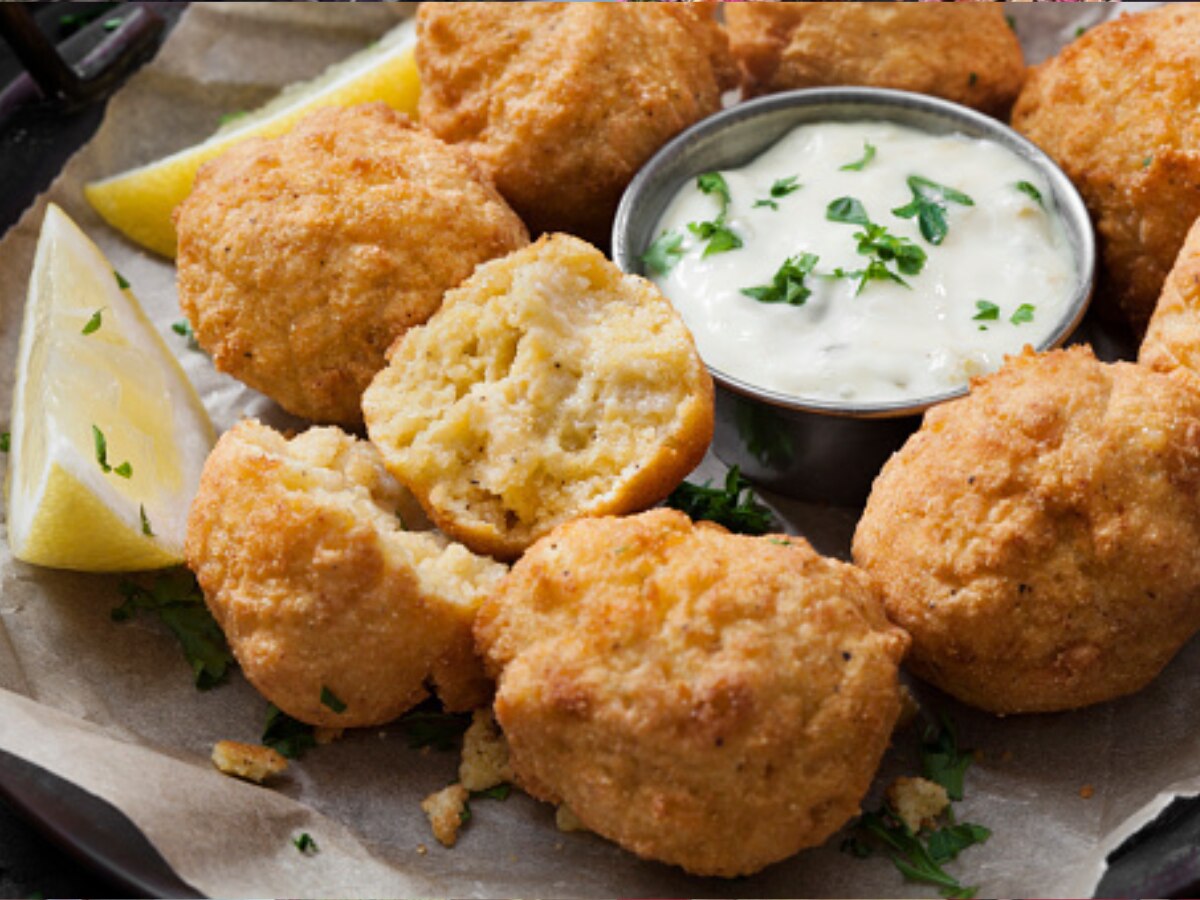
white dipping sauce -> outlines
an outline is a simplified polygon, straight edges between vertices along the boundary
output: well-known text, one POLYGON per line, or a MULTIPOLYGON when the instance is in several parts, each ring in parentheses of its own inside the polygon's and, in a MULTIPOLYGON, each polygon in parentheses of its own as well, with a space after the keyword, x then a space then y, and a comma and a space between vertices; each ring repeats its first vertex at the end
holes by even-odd
POLYGON ((868 121, 799 126, 744 168, 722 171, 731 199, 725 223, 742 240, 743 247, 702 257, 707 241, 688 230, 687 224, 717 219, 721 204, 716 194, 701 192, 693 178, 672 200, 653 234, 682 233, 675 264, 665 273, 647 272, 683 315, 706 362, 721 373, 752 385, 801 398, 869 403, 920 399, 965 385, 971 376, 998 369, 1005 356, 1039 344, 1063 317, 1075 285, 1073 253, 1053 207, 1050 187, 1034 167, 995 142, 958 135, 938 136, 890 123, 868 121), (856 251, 861 226, 827 220, 828 204, 844 196, 860 200, 871 221, 916 244, 928 257, 919 275, 901 275, 911 288, 886 280, 869 280, 857 295, 858 279, 826 276, 836 270, 864 270, 871 258, 856 251), (964 194, 974 202, 969 207, 942 198, 948 230, 940 246, 923 238, 915 218, 900 218, 891 211, 914 200, 908 177, 917 176, 964 194), (764 303, 743 294, 741 290, 770 284, 785 259, 811 253, 820 259, 803 283, 812 292, 802 304, 764 303), (801 188, 772 199, 772 184, 794 175, 801 188), (858 171, 841 167, 862 160, 867 142, 875 147, 875 156, 858 171), (1034 187, 1042 202, 1015 186, 1022 181, 1034 187), (753 205, 769 197, 779 206, 753 205))

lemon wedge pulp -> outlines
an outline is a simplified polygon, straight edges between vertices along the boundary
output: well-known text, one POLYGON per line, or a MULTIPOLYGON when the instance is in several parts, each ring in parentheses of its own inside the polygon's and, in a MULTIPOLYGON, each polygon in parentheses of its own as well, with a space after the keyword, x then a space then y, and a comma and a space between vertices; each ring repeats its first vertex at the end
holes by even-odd
POLYGON ((182 561, 188 508, 214 437, 213 428, 190 382, 121 279, 99 250, 60 208, 48 205, 33 266, 19 347, 7 485, 9 541, 15 558, 35 564, 86 571, 129 571, 164 567, 182 561))
POLYGON ((416 38, 415 23, 411 19, 395 27, 374 44, 334 66, 314 80, 290 86, 269 103, 228 123, 204 142, 147 165, 86 185, 83 192, 90 203, 107 222, 137 243, 168 258, 176 254, 176 239, 171 212, 190 194, 199 166, 248 137, 272 137, 289 131, 303 115, 320 106, 343 106, 381 100, 399 111, 415 115, 419 90, 415 53, 416 38))

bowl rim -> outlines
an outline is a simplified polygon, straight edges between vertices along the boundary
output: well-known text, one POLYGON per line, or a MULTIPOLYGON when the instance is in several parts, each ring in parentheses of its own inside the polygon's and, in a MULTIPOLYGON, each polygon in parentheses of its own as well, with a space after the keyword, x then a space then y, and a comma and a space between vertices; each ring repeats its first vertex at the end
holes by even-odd
MULTIPOLYGON (((638 209, 657 180, 676 177, 676 167, 685 147, 713 139, 730 127, 748 128, 754 120, 786 109, 836 106, 864 108, 862 120, 890 121, 919 128, 901 113, 913 109, 941 119, 968 136, 992 139, 1035 166, 1050 182, 1055 208, 1075 258, 1076 286, 1061 319, 1034 348, 1039 353, 1062 346, 1084 319, 1095 287, 1096 243, 1091 217, 1076 187, 1057 164, 1037 146, 1003 121, 962 105, 930 95, 891 89, 867 87, 818 87, 779 92, 737 103, 697 122, 660 148, 635 175, 623 194, 613 223, 612 259, 624 272, 646 277, 639 255, 633 248, 631 234, 638 209)), ((704 362, 717 385, 778 408, 796 412, 869 419, 919 415, 934 405, 967 395, 971 384, 915 399, 852 403, 801 397, 760 387, 728 374, 704 362)), ((761 154, 781 138, 776 138, 760 147, 761 154)), ((699 172, 689 172, 681 181, 681 185, 699 172)), ((799 121, 793 128, 812 122, 799 121)))

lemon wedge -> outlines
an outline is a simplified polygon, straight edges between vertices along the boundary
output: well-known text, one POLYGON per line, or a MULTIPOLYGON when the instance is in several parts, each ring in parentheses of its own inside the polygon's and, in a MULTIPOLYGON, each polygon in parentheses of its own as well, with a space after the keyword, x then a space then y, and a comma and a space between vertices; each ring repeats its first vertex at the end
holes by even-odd
POLYGON ((333 66, 315 80, 292 85, 265 106, 232 120, 204 142, 147 165, 84 186, 84 194, 93 207, 111 225, 133 241, 161 255, 174 258, 176 250, 176 237, 171 216, 174 208, 190 194, 199 166, 248 137, 272 137, 289 131, 303 115, 320 106, 344 106, 381 100, 399 111, 415 115, 420 86, 414 54, 416 39, 415 23, 411 19, 392 29, 373 45, 333 66))
POLYGON ((61 209, 51 204, 47 209, 36 253, 19 344, 7 486, 9 539, 14 557, 33 564, 86 571, 129 571, 165 567, 182 561, 187 511, 215 433, 193 387, 126 285, 95 245, 61 209))

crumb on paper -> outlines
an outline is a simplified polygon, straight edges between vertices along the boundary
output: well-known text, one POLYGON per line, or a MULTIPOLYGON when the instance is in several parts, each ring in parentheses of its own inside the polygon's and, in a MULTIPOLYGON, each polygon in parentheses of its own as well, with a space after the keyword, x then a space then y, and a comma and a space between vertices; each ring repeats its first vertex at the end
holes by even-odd
POLYGON ((559 830, 563 832, 587 831, 587 828, 570 808, 564 803, 557 807, 555 818, 556 825, 559 830))
POLYGON ((943 786, 924 778, 899 777, 889 786, 886 792, 888 803, 908 829, 915 833, 919 831, 923 824, 934 825, 936 819, 949 805, 949 797, 943 786))
POLYGON ((416 852, 420 855, 424 856, 428 853, 428 849, 425 844, 421 843, 416 846, 416 852))
POLYGON ((421 808, 428 816, 435 838, 445 847, 452 847, 456 844, 470 792, 460 784, 456 783, 444 789, 428 796, 421 802, 421 808))
POLYGON ((473 714, 472 722, 464 734, 459 776, 461 784, 469 791, 483 791, 513 780, 514 776, 509 763, 509 749, 505 738, 498 728, 490 709, 476 709, 473 714))
POLYGON ((1094 785, 1086 784, 1079 789, 1079 796, 1083 799, 1091 799, 1095 793, 1094 785))
POLYGON ((900 687, 901 708, 896 727, 901 728, 907 727, 916 717, 920 711, 920 707, 919 703, 913 695, 907 685, 902 684, 900 687))
POLYGON ((212 761, 216 768, 224 774, 261 784, 266 778, 283 772, 288 766, 287 759, 273 749, 264 746, 227 740, 221 740, 214 745, 211 756, 212 761))
POLYGON ((327 745, 341 738, 344 734, 344 728, 332 727, 315 727, 313 733, 315 741, 319 745, 327 745))

